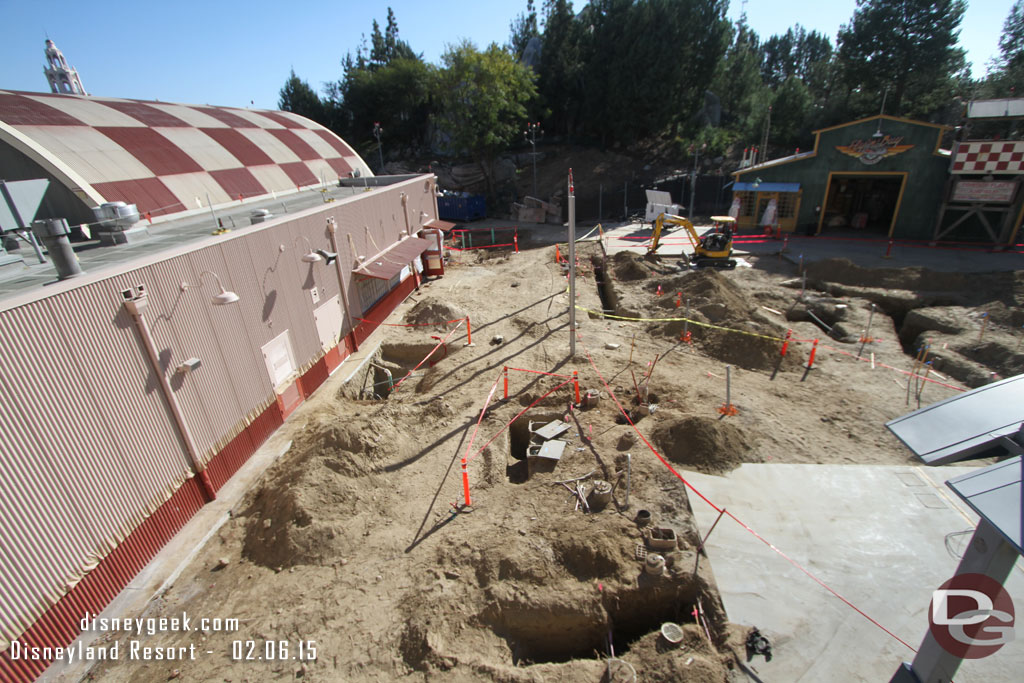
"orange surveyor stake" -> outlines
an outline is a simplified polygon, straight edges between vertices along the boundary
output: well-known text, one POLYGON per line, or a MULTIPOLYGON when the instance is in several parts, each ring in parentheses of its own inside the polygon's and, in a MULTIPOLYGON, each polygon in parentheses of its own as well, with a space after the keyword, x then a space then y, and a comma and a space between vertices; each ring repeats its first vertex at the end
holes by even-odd
POLYGON ((556 263, 560 263, 561 262, 561 258, 559 245, 556 244, 556 263))
POLYGON ((807 368, 810 369, 813 365, 819 340, 815 338, 809 357, 807 368))
POLYGON ((504 378, 504 398, 508 400, 508 368, 506 365, 503 370, 504 378))
POLYGON ((471 330, 470 319, 468 315, 466 318, 467 326, 467 345, 472 347, 471 330))
POLYGON ((578 381, 578 374, 575 369, 573 372, 573 379, 575 394, 575 403, 579 404, 581 402, 579 386, 578 381))
POLYGON ((467 458, 462 458, 461 462, 464 494, 465 506, 470 508, 471 504, 469 483, 467 467, 467 458))
POLYGON ((787 332, 786 337, 781 349, 781 356, 785 356, 787 352, 788 347, 792 335, 792 331, 790 328, 787 332))
POLYGON ((678 308, 681 306, 681 292, 677 292, 677 299, 675 303, 675 307, 678 308))

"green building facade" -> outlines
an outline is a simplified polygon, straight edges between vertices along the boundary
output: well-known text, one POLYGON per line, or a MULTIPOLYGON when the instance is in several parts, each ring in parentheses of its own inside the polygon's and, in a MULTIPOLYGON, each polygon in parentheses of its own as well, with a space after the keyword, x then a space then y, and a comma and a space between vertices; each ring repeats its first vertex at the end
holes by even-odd
POLYGON ((766 224, 777 225, 781 231, 812 235, 856 231, 867 235, 914 239, 930 239, 935 234, 949 178, 950 152, 940 149, 940 141, 949 127, 888 116, 880 115, 816 131, 814 150, 748 167, 735 173, 734 206, 738 203, 737 221, 740 228, 755 229, 766 224))

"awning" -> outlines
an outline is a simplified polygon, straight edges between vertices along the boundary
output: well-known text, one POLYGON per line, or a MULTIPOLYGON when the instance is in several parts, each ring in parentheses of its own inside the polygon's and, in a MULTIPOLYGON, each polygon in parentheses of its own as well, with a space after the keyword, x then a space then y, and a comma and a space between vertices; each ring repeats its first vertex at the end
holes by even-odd
POLYGON ((428 228, 437 228, 446 232, 455 227, 456 223, 445 221, 438 219, 431 219, 423 224, 423 227, 428 228))
POLYGON ((398 274, 416 258, 432 245, 428 239, 411 237, 398 242, 373 260, 363 264, 352 272, 360 275, 385 280, 389 280, 398 274))
POLYGON ((763 182, 758 184, 747 182, 736 182, 733 188, 734 191, 774 192, 785 192, 794 193, 800 191, 800 183, 794 183, 763 182))

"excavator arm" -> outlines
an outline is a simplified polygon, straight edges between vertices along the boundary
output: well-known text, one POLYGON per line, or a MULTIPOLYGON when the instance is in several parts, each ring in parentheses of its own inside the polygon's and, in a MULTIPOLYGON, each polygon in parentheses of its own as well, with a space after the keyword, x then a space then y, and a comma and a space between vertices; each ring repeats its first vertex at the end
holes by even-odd
POLYGON ((730 258, 732 251, 732 230, 728 228, 723 232, 712 233, 701 238, 692 223, 686 218, 672 214, 660 213, 655 220, 651 243, 648 249, 648 255, 654 255, 659 247, 665 224, 683 227, 694 250, 693 261, 698 267, 711 266, 722 268, 734 268, 737 262, 730 258))

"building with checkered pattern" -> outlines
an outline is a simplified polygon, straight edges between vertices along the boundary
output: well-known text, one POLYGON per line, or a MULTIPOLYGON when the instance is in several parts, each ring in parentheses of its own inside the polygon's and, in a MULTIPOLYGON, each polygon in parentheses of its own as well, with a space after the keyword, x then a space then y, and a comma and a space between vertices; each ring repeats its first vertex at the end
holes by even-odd
POLYGON ((67 218, 72 225, 94 221, 92 208, 107 202, 121 201, 137 205, 140 213, 157 222, 222 205, 287 194, 309 186, 336 184, 340 178, 373 176, 368 166, 346 142, 320 124, 288 112, 165 103, 80 95, 0 91, 0 176, 9 181, 46 177, 51 182, 37 218, 67 218))

